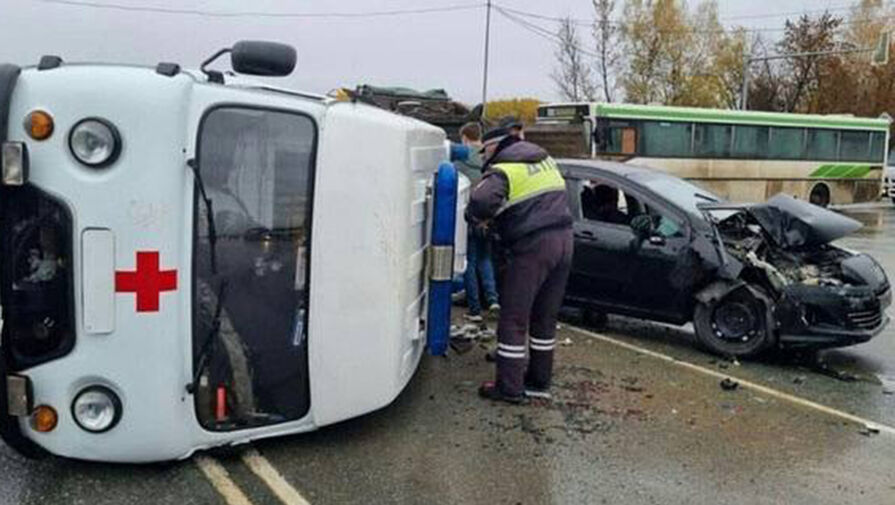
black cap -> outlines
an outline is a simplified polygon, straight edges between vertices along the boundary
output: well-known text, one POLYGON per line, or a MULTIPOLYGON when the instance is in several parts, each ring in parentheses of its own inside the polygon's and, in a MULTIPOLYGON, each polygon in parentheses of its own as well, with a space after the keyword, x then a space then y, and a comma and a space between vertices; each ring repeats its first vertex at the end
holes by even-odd
POLYGON ((516 117, 512 115, 508 115, 503 117, 499 121, 499 126, 503 128, 509 129, 516 128, 523 129, 523 123, 516 117))
POLYGON ((481 141, 484 143, 490 142, 489 141, 509 135, 509 128, 503 126, 499 126, 489 129, 483 136, 481 141))

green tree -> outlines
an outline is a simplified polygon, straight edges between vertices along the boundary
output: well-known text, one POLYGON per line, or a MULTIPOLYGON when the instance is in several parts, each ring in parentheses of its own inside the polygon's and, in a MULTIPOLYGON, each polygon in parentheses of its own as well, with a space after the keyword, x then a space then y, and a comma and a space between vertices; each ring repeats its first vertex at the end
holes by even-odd
POLYGON ((637 103, 660 103, 664 104, 709 107, 724 107, 735 103, 738 96, 737 85, 741 79, 741 70, 746 33, 741 30, 727 31, 719 22, 717 4, 714 0, 702 1, 691 13, 682 0, 626 0, 621 32, 626 54, 630 55, 627 66, 622 73, 621 81, 628 100, 637 103))

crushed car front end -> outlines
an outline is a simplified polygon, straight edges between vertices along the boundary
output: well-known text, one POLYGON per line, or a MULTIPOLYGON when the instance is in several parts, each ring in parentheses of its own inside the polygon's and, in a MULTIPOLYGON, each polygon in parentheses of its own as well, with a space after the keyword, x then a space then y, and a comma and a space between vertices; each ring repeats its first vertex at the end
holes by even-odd
POLYGON ((700 206, 718 231, 718 236, 730 261, 742 266, 738 277, 753 286, 758 285, 773 301, 774 328, 780 345, 786 347, 841 347, 866 342, 880 333, 890 320, 886 312, 892 300, 890 283, 882 267, 871 256, 838 247, 830 243, 859 229, 860 223, 837 213, 779 194, 763 204, 743 205, 715 204, 700 206))

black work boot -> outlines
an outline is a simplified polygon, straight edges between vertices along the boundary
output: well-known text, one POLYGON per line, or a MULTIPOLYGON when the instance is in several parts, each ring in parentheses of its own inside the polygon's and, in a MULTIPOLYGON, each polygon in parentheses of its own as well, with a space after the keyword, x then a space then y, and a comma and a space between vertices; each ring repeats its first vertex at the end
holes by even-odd
POLYGON ((550 391, 550 386, 549 382, 543 383, 534 380, 527 375, 524 380, 524 395, 529 398, 552 399, 552 395, 550 391))
POLYGON ((478 392, 479 396, 488 399, 496 401, 502 401, 513 404, 522 404, 527 403, 527 399, 524 394, 514 395, 507 395, 502 392, 496 382, 492 381, 485 381, 480 386, 478 392))

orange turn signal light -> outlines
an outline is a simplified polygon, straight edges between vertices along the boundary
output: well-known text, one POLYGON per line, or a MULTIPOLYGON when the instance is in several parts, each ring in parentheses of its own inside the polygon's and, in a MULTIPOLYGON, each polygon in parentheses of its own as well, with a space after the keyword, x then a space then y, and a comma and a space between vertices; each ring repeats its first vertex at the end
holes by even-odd
POLYGON ((26 116, 24 126, 27 133, 30 137, 36 140, 44 140, 50 137, 54 130, 54 122, 52 116, 47 112, 40 110, 36 110, 31 112, 26 116))
POLYGON ((57 426, 58 420, 58 416, 56 412, 52 407, 45 405, 40 405, 33 410, 31 417, 32 426, 36 431, 44 433, 52 431, 57 426))

